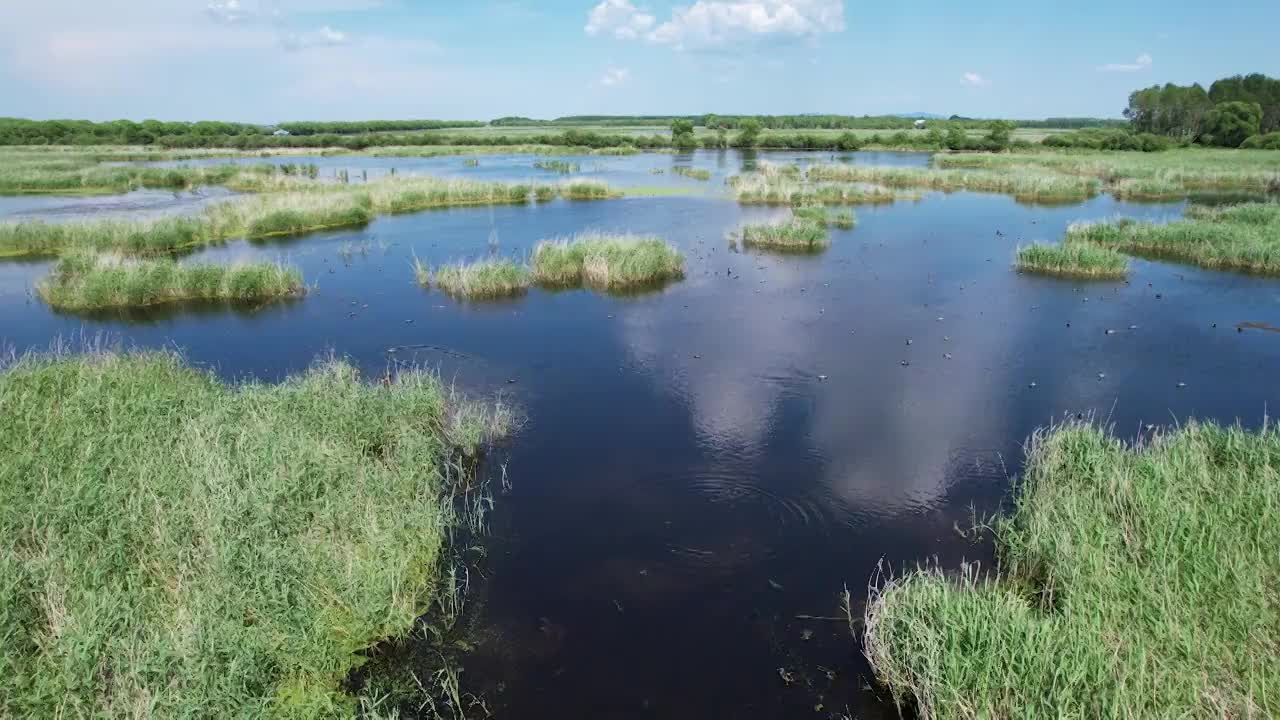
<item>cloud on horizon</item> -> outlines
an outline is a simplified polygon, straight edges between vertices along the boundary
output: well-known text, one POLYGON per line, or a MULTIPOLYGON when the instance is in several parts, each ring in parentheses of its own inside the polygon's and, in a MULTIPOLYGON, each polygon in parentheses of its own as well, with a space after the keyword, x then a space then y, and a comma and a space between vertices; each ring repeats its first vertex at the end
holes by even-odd
POLYGON ((630 0, 603 0, 590 11, 585 31, 592 36, 612 34, 616 38, 626 40, 642 38, 652 44, 670 46, 677 49, 728 48, 760 39, 793 40, 812 38, 825 34, 842 32, 845 28, 843 0, 698 0, 693 5, 674 8, 670 19, 655 26, 655 16, 633 4, 630 0))

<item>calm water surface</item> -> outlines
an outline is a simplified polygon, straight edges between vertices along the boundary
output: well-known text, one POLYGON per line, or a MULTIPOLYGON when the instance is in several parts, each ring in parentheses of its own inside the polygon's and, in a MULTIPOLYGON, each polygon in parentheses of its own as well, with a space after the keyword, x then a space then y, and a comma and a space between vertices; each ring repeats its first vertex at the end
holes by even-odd
MULTIPOLYGON (((786 214, 708 196, 632 198, 614 201, 438 211, 379 219, 367 228, 259 245, 237 243, 200 254, 201 259, 281 258, 298 265, 317 289, 303 301, 251 311, 211 307, 93 318, 54 314, 30 293, 48 263, 0 263, 0 338, 18 351, 47 347, 53 339, 108 334, 132 345, 182 348, 191 360, 230 378, 280 379, 333 349, 375 374, 396 360, 426 363, 476 394, 501 393, 526 411, 529 422, 503 455, 514 487, 498 501, 477 622, 486 630, 463 680, 505 718, 893 717, 868 689, 865 662, 839 616, 839 594, 847 584, 858 602, 878 562, 902 568, 927 557, 953 568, 964 559, 989 560, 990 549, 961 538, 954 528, 998 507, 1022 461, 1021 442, 1035 428, 1070 413, 1096 413, 1129 437, 1143 427, 1198 416, 1255 426, 1280 398, 1273 376, 1280 359, 1280 334, 1236 327, 1247 322, 1280 324, 1280 283, 1138 259, 1127 283, 1081 283, 1020 275, 1009 267, 1018 244, 1058 239, 1071 221, 1126 216, 1161 219, 1178 216, 1181 205, 1132 205, 1102 197, 1073 207, 1029 207, 1002 196, 957 193, 857 211, 857 228, 834 231, 830 250, 802 257, 731 251, 724 235, 744 221, 786 214), (639 298, 535 290, 515 301, 472 306, 415 286, 410 260, 445 261, 496 255, 525 256, 536 241, 589 229, 660 233, 687 252, 687 279, 639 298)), ((673 156, 583 159, 632 163, 637 184, 650 184, 645 164, 671 166, 673 156)), ((739 156, 701 153, 689 161, 731 175, 742 165, 739 156)), ((423 160, 427 173, 461 158, 423 160)), ((480 169, 506 161, 482 156, 480 169)))

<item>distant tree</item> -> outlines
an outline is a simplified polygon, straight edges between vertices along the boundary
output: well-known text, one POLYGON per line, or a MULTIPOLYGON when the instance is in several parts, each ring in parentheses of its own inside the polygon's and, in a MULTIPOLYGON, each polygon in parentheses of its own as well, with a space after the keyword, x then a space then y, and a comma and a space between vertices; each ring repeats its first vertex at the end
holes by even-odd
POLYGON ((966 149, 969 145, 967 134, 962 128, 956 125, 952 125, 948 130, 946 136, 946 146, 951 150, 956 151, 966 149))
POLYGON ((1166 135, 1185 142, 1195 140, 1203 131, 1205 117, 1213 107, 1209 94, 1198 84, 1183 87, 1167 83, 1164 87, 1154 86, 1132 93, 1123 115, 1130 120, 1134 132, 1166 135))
POLYGON ((1258 103, 1262 112, 1260 127, 1263 134, 1280 130, 1280 80, 1258 73, 1246 75, 1238 75, 1217 80, 1209 88, 1209 98, 1216 104, 1228 102, 1239 102, 1258 103))
POLYGON ((748 148, 758 146, 761 129, 761 125, 760 121, 754 118, 747 118, 742 120, 738 123, 739 133, 734 142, 735 146, 748 148))
POLYGON ((1205 121, 1205 132, 1204 143, 1226 147, 1239 147, 1246 139, 1259 134, 1262 116, 1262 109, 1258 103, 1234 101, 1217 104, 1208 114, 1205 121))
POLYGON ((729 147, 727 132, 725 128, 722 126, 716 129, 715 147, 719 149, 725 149, 729 147))
POLYGON ((851 132, 844 132, 836 139, 836 145, 839 150, 848 152, 858 150, 863 146, 857 135, 851 132))
POLYGON ((1007 149, 1011 141, 1014 128, 1014 124, 1007 121, 995 121, 991 123, 986 139, 988 145, 988 149, 1007 149))
POLYGON ((691 150, 698 148, 698 143, 695 136, 693 123, 689 120, 685 119, 677 119, 672 121, 671 125, 672 139, 672 145, 678 149, 683 150, 691 150))

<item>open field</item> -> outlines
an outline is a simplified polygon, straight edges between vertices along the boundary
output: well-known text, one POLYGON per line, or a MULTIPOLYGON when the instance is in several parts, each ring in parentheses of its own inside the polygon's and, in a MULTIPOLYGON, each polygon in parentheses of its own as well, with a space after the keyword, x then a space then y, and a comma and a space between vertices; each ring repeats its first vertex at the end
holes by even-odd
POLYGON ((1271 427, 1257 433, 1193 422, 1133 449, 1087 425, 1068 425, 1031 439, 1027 471, 1011 515, 994 521, 1001 571, 996 578, 970 566, 956 579, 931 568, 873 587, 866 616, 865 651, 878 676, 900 703, 910 702, 922 718, 1043 717, 1272 717, 1280 713, 1280 668, 1274 660, 1280 641, 1280 610, 1273 593, 1280 571, 1280 525, 1273 521, 1280 504, 1280 435, 1271 427))
POLYGON ((341 684, 365 647, 408 632, 443 590, 440 569, 447 534, 458 521, 450 495, 472 479, 457 458, 474 457, 512 426, 507 409, 460 400, 432 374, 406 370, 380 384, 367 384, 343 361, 325 362, 281 385, 226 385, 169 354, 109 354, 23 358, 0 373, 0 528, 11 549, 0 556, 0 711, 16 717, 185 717, 225 711, 238 716, 305 717, 350 716, 356 703, 341 684))
POLYGON ((1128 258, 1113 249, 1084 242, 1065 242, 1057 245, 1037 244, 1021 247, 1017 250, 1015 267, 1023 272, 1083 279, 1121 279, 1128 273, 1128 258))
POLYGON ((1191 211, 1187 219, 1162 224, 1138 222, 1127 219, 1106 223, 1079 223, 1069 227, 1064 244, 1088 244, 1130 253, 1189 262, 1208 268, 1243 271, 1271 275, 1280 274, 1280 203, 1255 203, 1219 208, 1201 208, 1191 211))
POLYGON ((52 306, 60 310, 87 311, 126 307, 135 308, 167 303, 190 301, 265 302, 304 295, 307 289, 298 270, 271 263, 244 263, 227 266, 207 264, 181 264, 169 259, 145 259, 81 251, 63 257, 55 266, 49 276, 36 285, 39 295, 52 306))

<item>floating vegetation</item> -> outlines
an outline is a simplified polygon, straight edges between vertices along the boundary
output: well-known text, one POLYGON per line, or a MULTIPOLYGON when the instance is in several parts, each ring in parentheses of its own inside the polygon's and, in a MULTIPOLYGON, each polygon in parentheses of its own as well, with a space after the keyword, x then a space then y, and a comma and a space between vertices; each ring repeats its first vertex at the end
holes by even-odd
POLYGON ((865 618, 864 650, 877 675, 900 705, 909 704, 921 718, 1042 717, 1272 717, 1280 713, 1280 699, 1269 689, 1280 687, 1280 666, 1274 660, 1280 641, 1280 608, 1274 598, 1275 579, 1280 576, 1280 525, 1268 509, 1280 507, 1280 433, 1268 424, 1260 432, 1193 422, 1131 448, 1089 425, 1069 424, 1031 438, 1026 469, 1011 515, 993 521, 1001 575, 969 565, 956 578, 931 568, 872 585, 865 618))
POLYGON ((533 279, 540 284, 555 287, 569 287, 582 285, 609 290, 622 290, 654 286, 684 277, 684 256, 669 243, 655 236, 615 235, 592 232, 581 234, 569 239, 542 241, 534 248, 531 261, 533 279))
POLYGON ((1208 268, 1280 275, 1280 203, 1251 203, 1219 208, 1191 208, 1186 219, 1161 224, 1124 219, 1107 223, 1076 223, 1068 228, 1065 244, 1088 244, 1138 255, 1145 255, 1193 263, 1208 268))
POLYGON ((420 285, 427 287, 433 284, 448 294, 460 298, 474 300, 492 299, 517 296, 526 292, 530 284, 530 272, 527 267, 508 259, 493 259, 467 263, 460 263, 441 266, 432 271, 415 259, 415 274, 420 285))
POLYGON ((232 387, 168 354, 97 354, 18 360, 0 374, 0 532, 15 548, 0 558, 0 632, 5 638, 0 693, 6 712, 18 717, 152 715, 158 717, 197 717, 229 711, 267 717, 325 717, 351 714, 356 703, 343 683, 367 646, 408 635, 419 616, 440 612, 428 604, 448 578, 440 570, 449 532, 462 521, 452 504, 456 492, 474 481, 473 459, 514 426, 509 409, 460 399, 432 373, 404 369, 370 385, 349 364, 330 360, 277 386, 245 381, 232 387))
POLYGON ((580 171, 580 165, 577 163, 553 159, 534 161, 533 167, 563 174, 572 174, 580 171))
POLYGON ((825 250, 829 244, 829 234, 824 222, 820 222, 799 215, 786 222, 754 224, 749 224, 742 227, 740 236, 743 246, 783 252, 812 253, 825 250))
POLYGON ((1082 242, 1066 242, 1059 244, 1035 244, 1018 248, 1016 255, 1016 266, 1018 270, 1031 273, 1085 279, 1121 279, 1127 275, 1129 262, 1127 257, 1112 249, 1082 242))
POLYGON ((463 161, 463 165, 466 167, 477 167, 480 165, 480 161, 475 158, 468 158, 463 161))
POLYGON ((708 181, 711 177, 711 172, 703 169, 697 169, 680 166, 672 167, 672 173, 693 179, 703 181, 708 181))
POLYGON ((187 301, 263 302, 301 296, 307 292, 299 270, 273 263, 243 263, 227 266, 212 264, 180 264, 170 259, 142 259, 114 254, 98 254, 91 251, 80 251, 63 257, 46 278, 37 283, 37 292, 53 308, 72 311, 90 311, 114 308, 132 308, 187 301))

